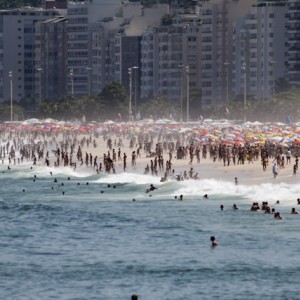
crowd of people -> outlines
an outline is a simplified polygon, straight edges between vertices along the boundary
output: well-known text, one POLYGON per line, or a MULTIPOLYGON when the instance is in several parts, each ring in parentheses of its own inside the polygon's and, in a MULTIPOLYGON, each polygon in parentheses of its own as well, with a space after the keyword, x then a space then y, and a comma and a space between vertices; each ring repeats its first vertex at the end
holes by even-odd
POLYGON ((36 132, 12 132, 0 131, 1 142, 0 155, 3 165, 6 158, 10 166, 22 163, 24 161, 31 161, 33 165, 42 165, 58 167, 62 166, 76 169, 83 166, 92 169, 97 173, 115 173, 120 171, 116 164, 122 163, 122 172, 135 171, 139 160, 146 162, 144 168, 144 174, 150 174, 154 176, 161 176, 161 181, 199 179, 199 174, 193 167, 201 164, 201 160, 209 160, 213 163, 219 163, 226 167, 251 164, 260 161, 263 172, 267 171, 269 165, 272 164, 272 171, 275 179, 281 170, 292 164, 292 175, 297 176, 300 146, 291 144, 287 147, 266 140, 265 144, 257 145, 249 143, 228 145, 220 143, 199 143, 190 135, 178 134, 164 134, 163 131, 155 136, 148 133, 133 134, 127 136, 125 132, 116 134, 108 131, 102 135, 102 141, 94 134, 82 134, 74 132, 56 134, 36 132), (188 169, 176 171, 177 161, 181 161, 188 169), (97 150, 102 149, 102 154, 97 150), (131 158, 131 163, 126 162, 131 158))

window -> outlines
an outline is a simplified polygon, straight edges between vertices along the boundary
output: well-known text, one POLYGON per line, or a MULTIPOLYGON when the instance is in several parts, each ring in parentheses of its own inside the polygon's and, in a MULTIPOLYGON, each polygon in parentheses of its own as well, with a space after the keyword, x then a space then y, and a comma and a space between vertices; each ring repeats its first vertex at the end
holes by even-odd
POLYGON ((188 36, 188 41, 191 42, 196 42, 196 40, 197 40, 195 36, 188 36))

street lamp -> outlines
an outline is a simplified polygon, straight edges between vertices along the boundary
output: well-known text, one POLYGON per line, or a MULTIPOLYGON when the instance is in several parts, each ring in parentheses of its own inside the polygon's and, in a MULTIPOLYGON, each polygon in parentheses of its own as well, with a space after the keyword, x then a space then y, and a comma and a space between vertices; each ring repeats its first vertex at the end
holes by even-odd
POLYGON ((186 86, 187 100, 187 114, 186 121, 189 122, 189 99, 190 95, 189 90, 190 86, 189 88, 190 78, 190 69, 188 64, 186 67, 185 65, 186 75, 186 84, 187 88, 186 86))
POLYGON ((37 70, 39 73, 39 106, 41 105, 42 101, 42 73, 43 69, 41 68, 37 68, 37 70))
POLYGON ((246 104, 247 98, 246 100, 247 94, 247 74, 246 65, 245 61, 242 65, 242 69, 244 72, 244 120, 246 123, 246 104))
MULTIPOLYGON (((181 74, 180 89, 180 122, 184 121, 183 120, 183 74, 182 69, 181 70, 181 74)), ((183 67, 184 65, 179 65, 180 68, 184 68, 183 67)))
POLYGON ((229 67, 230 63, 229 62, 225 62, 224 65, 226 65, 226 82, 227 80, 226 85, 227 85, 226 92, 226 105, 228 108, 229 102, 229 67))
MULTIPOLYGON (((184 67, 185 68, 186 82, 186 88, 187 106, 187 115, 186 120, 188 123, 189 119, 189 99, 190 95, 189 90, 189 83, 190 79, 189 74, 190 76, 190 70, 189 65, 185 65, 183 64, 178 66, 182 68, 184 67)), ((183 72, 181 72, 181 104, 181 123, 183 119, 183 72)))
POLYGON ((9 71, 10 88, 10 114, 11 122, 13 122, 13 72, 11 71, 9 71))
POLYGON ((128 115, 129 121, 131 120, 132 106, 132 68, 130 68, 132 67, 128 68, 129 80, 129 106, 128 110, 129 108, 128 115))
POLYGON ((92 68, 90 67, 86 67, 86 69, 88 73, 88 96, 91 97, 91 72, 92 68))
POLYGON ((70 75, 69 73, 71 80, 71 95, 74 96, 74 74, 73 69, 70 69, 70 75))
POLYGON ((134 96, 135 94, 134 103, 134 109, 135 119, 137 115, 137 71, 138 67, 136 66, 134 66, 133 65, 132 70, 136 70, 135 73, 135 89, 134 96))
POLYGON ((276 61, 271 61, 268 63, 273 66, 272 71, 272 76, 273 74, 272 79, 272 95, 274 98, 275 90, 275 67, 276 61))

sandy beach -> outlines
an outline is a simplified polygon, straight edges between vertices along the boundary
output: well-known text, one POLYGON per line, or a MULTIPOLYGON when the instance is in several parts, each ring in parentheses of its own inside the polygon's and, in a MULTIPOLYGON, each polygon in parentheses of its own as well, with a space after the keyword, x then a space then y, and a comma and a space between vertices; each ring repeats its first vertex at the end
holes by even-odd
MULTIPOLYGON (((121 159, 114 162, 114 169, 116 174, 124 173, 123 162, 123 154, 127 154, 126 173, 132 173, 143 174, 147 165, 150 166, 155 157, 149 157, 149 152, 144 149, 145 142, 152 138, 152 154, 155 149, 157 143, 167 141, 175 144, 179 141, 181 146, 189 147, 191 139, 200 150, 200 163, 198 163, 195 155, 191 165, 188 152, 184 159, 176 158, 176 149, 172 152, 171 171, 167 180, 174 180, 174 175, 183 175, 184 171, 188 173, 193 167, 193 174, 198 173, 198 179, 212 179, 234 183, 236 177, 240 185, 253 185, 269 183, 275 184, 288 183, 294 184, 299 182, 298 175, 293 176, 293 167, 295 163, 295 155, 291 157, 291 162, 283 168, 279 168, 278 176, 274 178, 272 171, 274 157, 270 157, 265 172, 263 169, 260 157, 249 164, 247 159, 244 164, 233 164, 232 158, 229 166, 224 166, 223 160, 212 160, 207 150, 207 159, 202 158, 203 144, 209 149, 211 144, 219 146, 227 142, 226 147, 238 146, 250 141, 257 142, 256 147, 262 146, 266 140, 275 142, 282 140, 286 143, 277 144, 283 149, 283 155, 286 159, 286 151, 289 146, 286 141, 292 142, 292 135, 295 142, 300 141, 299 127, 289 127, 281 125, 258 125, 253 123, 251 127, 236 125, 232 123, 184 124, 167 125, 153 124, 148 125, 135 123, 124 125, 120 124, 104 125, 89 124, 76 127, 70 123, 54 121, 52 123, 35 121, 28 121, 15 125, 2 125, 1 137, 3 150, 9 141, 10 143, 9 149, 13 145, 26 145, 30 148, 36 150, 37 145, 41 145, 44 150, 43 156, 37 159, 36 166, 46 166, 45 161, 46 150, 49 152, 50 167, 53 167, 57 158, 53 152, 58 148, 67 152, 70 157, 72 143, 73 147, 72 163, 76 163, 76 172, 95 174, 98 170, 90 165, 86 166, 85 161, 86 155, 91 156, 93 161, 97 155, 97 164, 104 166, 103 157, 110 152, 111 159, 113 148, 117 154, 120 147, 121 159), (76 158, 77 149, 81 143, 83 163, 76 158), (139 153, 136 157, 136 165, 131 164, 133 150, 137 154, 139 148, 139 153), (107 144, 107 138, 111 138, 111 150, 107 144), (142 141, 139 145, 138 140, 142 135, 142 141), (217 142, 218 138, 222 142, 217 142)), ((161 154, 163 158, 163 169, 157 168, 157 177, 162 178, 165 174, 166 163, 169 159, 169 151, 165 148, 161 154)), ((8 155, 4 158, 2 153, 3 164, 8 164, 8 155)), ((16 152, 16 159, 21 157, 20 153, 16 152)), ((11 168, 16 162, 10 161, 11 168)), ((64 164, 61 159, 60 166, 64 164)), ((103 166, 101 172, 105 172, 103 166)))
MULTIPOLYGON (((185 171, 188 173, 191 168, 199 175, 199 179, 213 179, 235 183, 235 177, 238 177, 238 183, 244 185, 253 185, 269 183, 276 184, 286 183, 295 184, 299 182, 299 175, 293 176, 293 166, 296 158, 292 158, 291 163, 285 165, 285 168, 279 170, 278 176, 274 179, 272 171, 273 159, 270 159, 266 171, 263 171, 261 160, 254 160, 253 163, 235 164, 231 162, 229 166, 224 166, 223 161, 216 160, 214 163, 208 154, 206 159, 201 157, 200 163, 196 163, 196 157, 191 165, 188 156, 184 159, 177 159, 175 154, 171 162, 176 175, 181 174, 185 171)), ((120 147, 121 151, 121 158, 125 152, 127 156, 127 162, 126 173, 132 173, 143 174, 146 166, 150 164, 150 160, 155 158, 150 156, 142 150, 140 152, 140 157, 137 157, 135 166, 131 166, 131 155, 133 151, 137 152, 138 144, 131 148, 129 146, 130 140, 123 138, 123 146, 120 147)), ((96 141, 97 146, 95 148, 91 143, 87 148, 86 143, 82 149, 83 156, 86 152, 93 157, 97 156, 99 162, 103 161, 103 155, 108 153, 107 141, 101 136, 97 138, 95 137, 91 138, 96 141)), ((84 163, 81 167, 78 161, 76 171, 94 174, 96 173, 95 169, 91 167, 86 167, 84 163)), ((116 174, 123 173, 123 161, 115 161, 115 168, 116 174)), ((169 154, 164 150, 163 155, 165 163, 169 158, 169 154)), ((165 171, 163 170, 158 172, 158 177, 163 177, 165 171)), ((52 167, 55 159, 54 154, 50 158, 52 167)), ((114 136, 111 136, 113 143, 119 139, 114 136)), ((43 161, 36 163, 41 166, 45 165, 43 161)), ((88 138, 88 135, 80 135, 79 139, 84 137, 88 138)), ((111 147, 117 152, 119 147, 111 147)), ((57 139, 62 141, 62 135, 57 139)), ((77 149, 74 150, 76 154, 77 149)))

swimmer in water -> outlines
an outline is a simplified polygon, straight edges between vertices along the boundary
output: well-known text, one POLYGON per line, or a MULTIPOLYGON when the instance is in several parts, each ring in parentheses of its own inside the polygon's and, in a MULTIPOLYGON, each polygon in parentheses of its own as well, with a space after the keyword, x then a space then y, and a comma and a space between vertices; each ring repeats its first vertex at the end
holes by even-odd
POLYGON ((217 241, 214 236, 212 236, 210 237, 211 245, 212 247, 216 247, 218 245, 217 241))
POLYGON ((279 212, 277 212, 274 214, 274 218, 278 220, 282 220, 282 217, 279 212))
POLYGON ((233 204, 233 208, 232 206, 233 210, 238 210, 238 208, 236 204, 233 204))
POLYGON ((294 208, 292 208, 291 213, 292 214, 299 214, 297 210, 294 208))
POLYGON ((152 185, 154 184, 151 184, 149 189, 146 190, 146 193, 148 193, 157 189, 157 188, 152 185))

